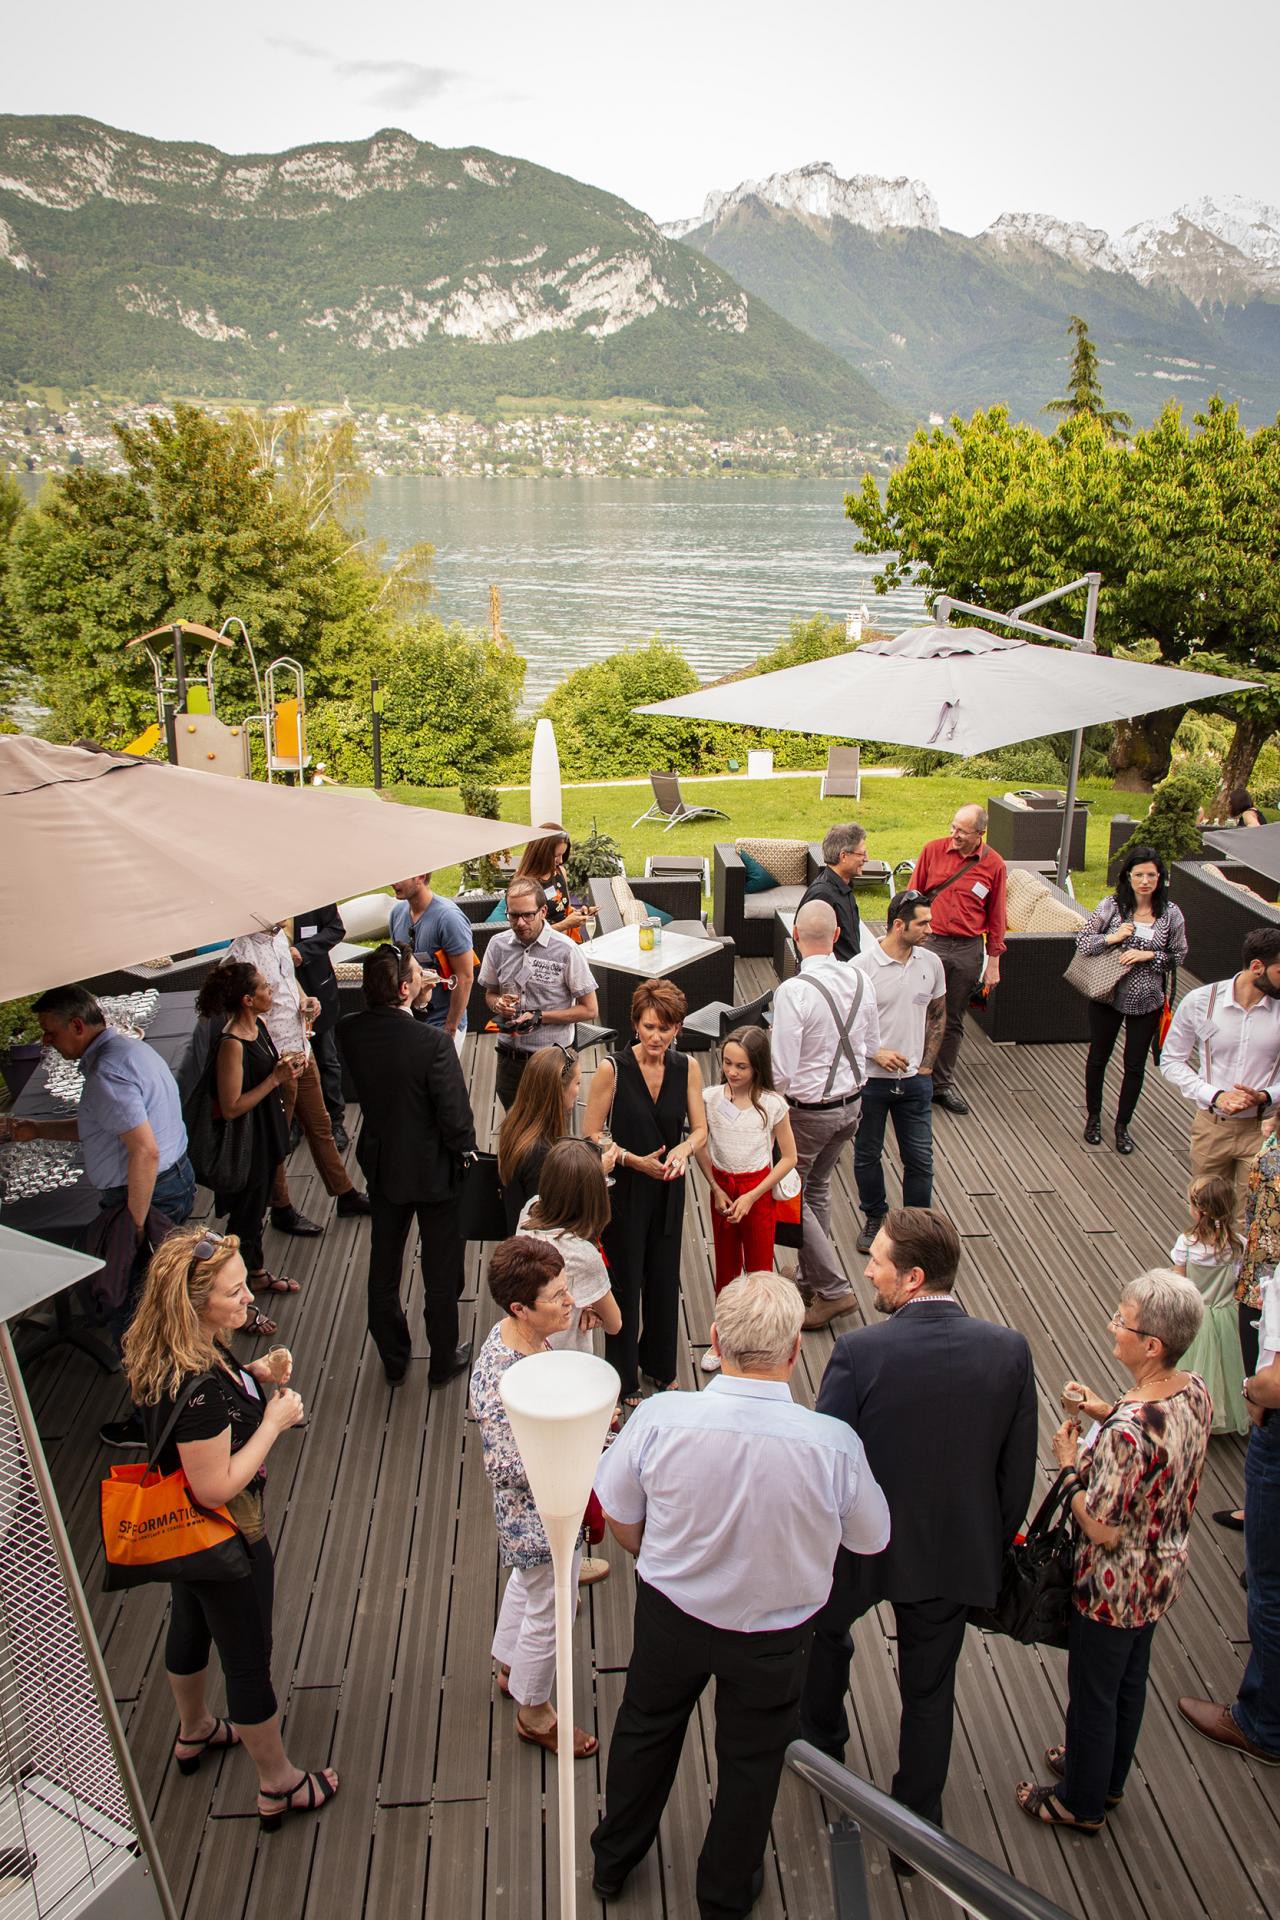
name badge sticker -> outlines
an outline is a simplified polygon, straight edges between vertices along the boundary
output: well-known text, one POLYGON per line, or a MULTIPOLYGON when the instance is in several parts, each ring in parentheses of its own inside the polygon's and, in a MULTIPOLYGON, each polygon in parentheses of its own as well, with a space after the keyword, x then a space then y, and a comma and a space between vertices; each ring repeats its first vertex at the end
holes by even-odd
POLYGON ((986 898, 989 893, 989 888, 987 884, 976 879, 972 884, 972 893, 981 900, 986 898))
POLYGON ((299 937, 304 939, 313 938, 318 934, 318 926, 314 925, 305 925, 299 928, 299 937))

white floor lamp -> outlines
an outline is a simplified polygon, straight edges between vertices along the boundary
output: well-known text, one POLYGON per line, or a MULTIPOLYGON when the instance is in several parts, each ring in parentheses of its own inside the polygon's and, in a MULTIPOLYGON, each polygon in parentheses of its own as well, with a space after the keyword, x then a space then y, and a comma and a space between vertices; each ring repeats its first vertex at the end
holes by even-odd
POLYGON ((558 749, 552 722, 544 716, 536 722, 531 758, 530 787, 530 822, 535 827, 563 824, 563 804, 558 749))
POLYGON ((561 1920, 576 1920, 576 1894, 573 1731, 574 1719, 571 1639, 577 1595, 570 1589, 574 1548, 609 1424, 621 1390, 617 1370, 592 1354, 552 1352, 532 1356, 503 1373, 500 1389, 535 1501, 551 1547, 555 1581, 561 1920))

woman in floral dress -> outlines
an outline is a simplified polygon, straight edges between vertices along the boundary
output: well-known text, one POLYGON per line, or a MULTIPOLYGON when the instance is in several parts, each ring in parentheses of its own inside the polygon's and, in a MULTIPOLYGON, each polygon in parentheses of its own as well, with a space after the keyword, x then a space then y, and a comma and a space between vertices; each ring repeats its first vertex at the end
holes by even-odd
MULTIPOLYGON (((550 1548, 500 1392, 501 1376, 522 1358, 549 1350, 549 1336, 568 1330, 576 1314, 560 1251, 550 1242, 519 1234, 494 1248, 487 1275, 490 1293, 505 1315, 489 1332, 471 1377, 470 1409, 480 1428, 485 1471, 492 1488, 501 1560, 511 1569, 492 1645, 500 1690, 517 1702, 516 1729, 521 1740, 557 1752, 557 1719, 550 1698, 556 1665, 554 1579, 550 1548)), ((595 1754, 599 1740, 575 1726, 572 1739, 575 1759, 595 1754)), ((577 1588, 580 1554, 575 1553, 570 1590, 577 1588)))
POLYGON ((1065 1744, 1048 1747, 1044 1760, 1060 1784, 1019 1783, 1015 1796, 1022 1811, 1044 1823, 1096 1834, 1122 1799, 1143 1716, 1152 1638, 1157 1622, 1177 1598, 1185 1571, 1189 1528, 1209 1440, 1212 1405, 1202 1379, 1176 1365, 1202 1324, 1203 1302, 1193 1283, 1167 1269, 1156 1269, 1127 1285, 1111 1323, 1115 1356, 1134 1384, 1112 1404, 1073 1381, 1063 1388, 1063 1400, 1095 1424, 1082 1449, 1077 1418, 1069 1416, 1053 1436, 1057 1463, 1073 1475, 1070 1511, 1079 1531, 1068 1633, 1068 1701, 1065 1744))

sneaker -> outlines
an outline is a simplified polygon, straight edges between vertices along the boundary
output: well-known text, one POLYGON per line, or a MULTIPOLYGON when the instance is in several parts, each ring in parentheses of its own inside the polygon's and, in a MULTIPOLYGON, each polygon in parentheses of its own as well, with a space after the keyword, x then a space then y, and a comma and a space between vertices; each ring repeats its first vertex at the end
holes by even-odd
POLYGON ((856 1240, 856 1250, 861 1254, 869 1254, 876 1235, 883 1224, 885 1216, 867 1215, 856 1240))
POLYGON ((146 1442, 140 1416, 135 1410, 125 1421, 103 1423, 99 1430, 100 1442, 108 1447, 122 1450, 145 1447, 146 1442))
POLYGON ((829 1324, 831 1320, 853 1312, 859 1307, 856 1292, 851 1288, 833 1298, 818 1296, 814 1298, 802 1323, 802 1331, 816 1331, 829 1324))
POLYGON ((704 1353, 700 1362, 701 1370, 709 1374, 717 1372, 721 1369, 721 1358, 713 1349, 709 1348, 704 1353))

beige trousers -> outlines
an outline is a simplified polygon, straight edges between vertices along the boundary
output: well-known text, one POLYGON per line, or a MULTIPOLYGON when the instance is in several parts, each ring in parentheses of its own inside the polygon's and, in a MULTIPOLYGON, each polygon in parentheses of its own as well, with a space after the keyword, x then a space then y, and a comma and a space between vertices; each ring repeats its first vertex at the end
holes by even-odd
POLYGON ((1207 1174, 1222 1174, 1234 1180, 1237 1193, 1237 1224, 1242 1219, 1249 1171, 1272 1120, 1260 1120, 1257 1114, 1220 1116, 1207 1110, 1198 1110, 1192 1125, 1190 1141, 1190 1156, 1193 1179, 1207 1174))

